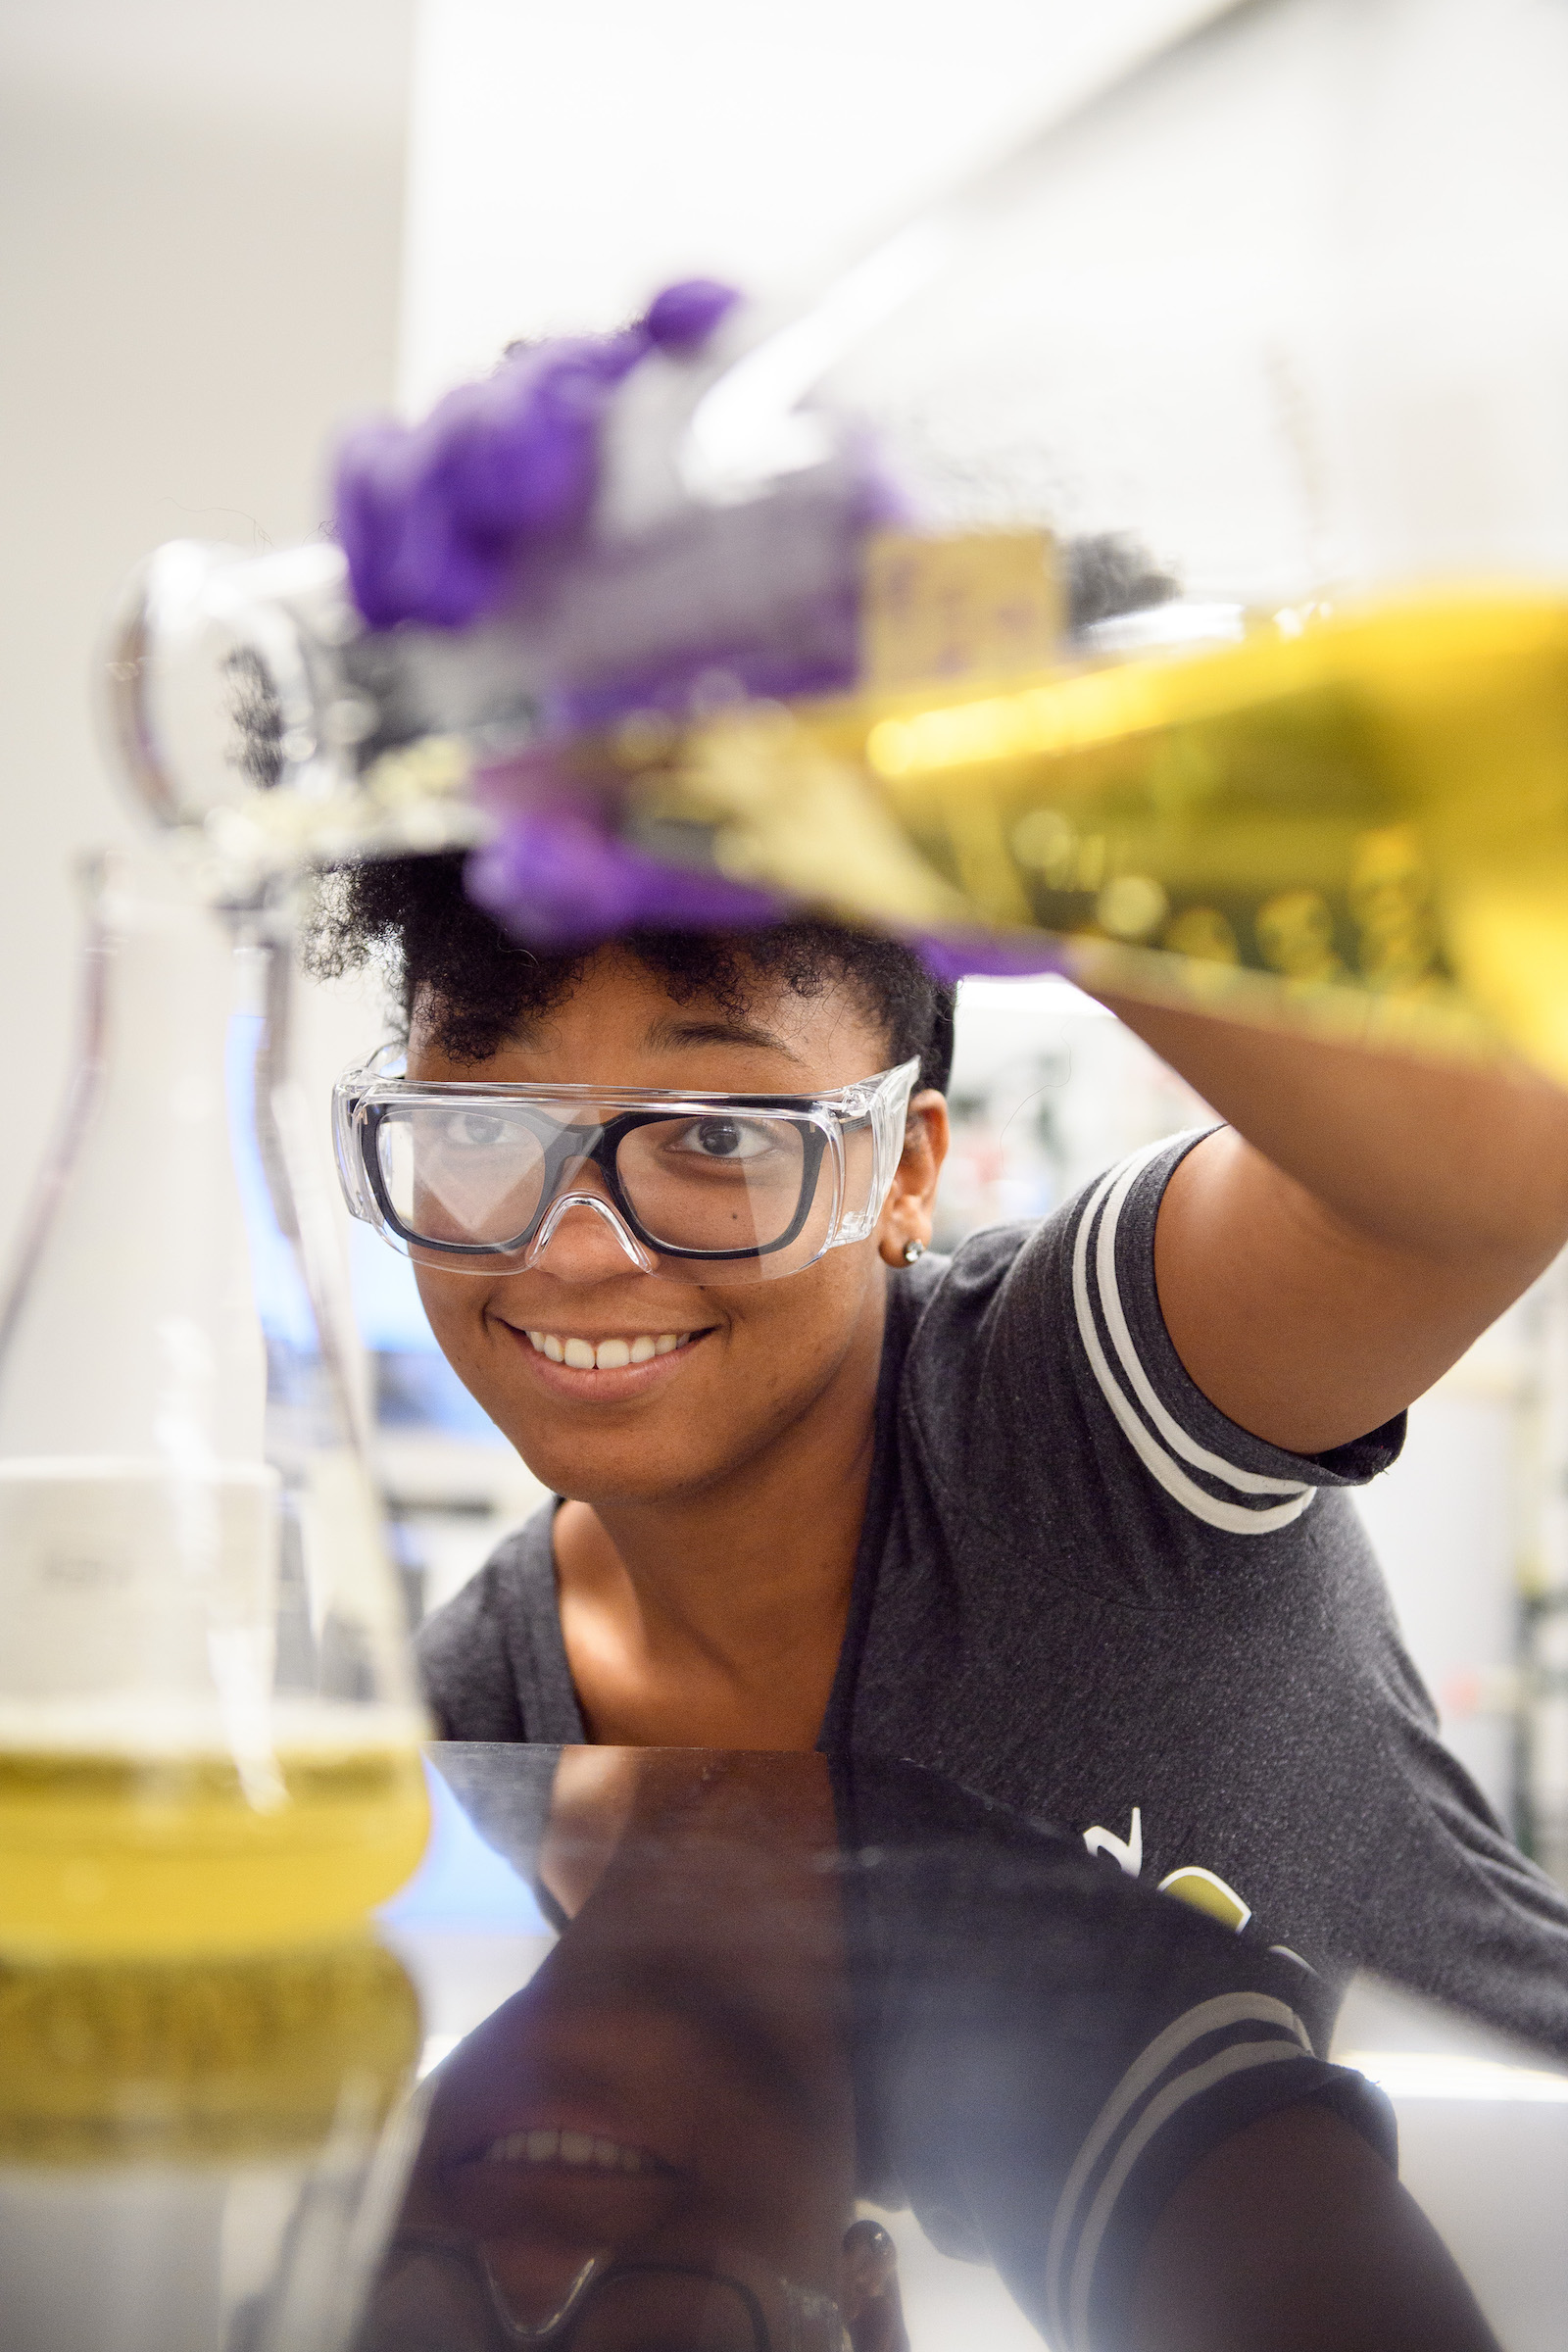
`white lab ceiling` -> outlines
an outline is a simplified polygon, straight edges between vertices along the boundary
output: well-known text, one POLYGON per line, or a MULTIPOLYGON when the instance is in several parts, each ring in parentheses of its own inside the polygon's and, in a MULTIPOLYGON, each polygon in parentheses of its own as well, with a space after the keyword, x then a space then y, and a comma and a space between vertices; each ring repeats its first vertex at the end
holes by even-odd
POLYGON ((669 275, 703 271, 769 290, 803 282, 1047 118, 1067 110, 1148 52, 1224 11, 1217 0, 794 0, 788 7, 732 0, 423 0, 417 35, 401 388, 409 408, 489 364, 511 336, 620 319, 669 275))

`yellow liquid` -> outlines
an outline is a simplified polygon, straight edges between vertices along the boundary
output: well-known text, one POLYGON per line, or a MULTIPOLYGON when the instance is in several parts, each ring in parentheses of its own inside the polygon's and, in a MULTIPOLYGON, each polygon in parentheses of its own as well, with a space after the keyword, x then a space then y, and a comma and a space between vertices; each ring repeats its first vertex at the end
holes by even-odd
POLYGON ((264 1958, 73 1961, 0 1966, 0 2165, 257 2160, 309 2151, 347 2128, 370 2134, 413 2073, 421 2041, 417 1995, 393 1956, 364 1938, 350 1944, 264 1958))
POLYGON ((380 1748, 324 1747, 277 1754, 281 1786, 248 1792, 235 1762, 224 1756, 0 1750, 0 1954, 14 1958, 78 1954, 155 1955, 276 1949, 340 1939, 409 1877, 422 1853, 428 1831, 427 1800, 417 1752, 409 1745, 380 1748))
POLYGON ((1043 931, 1072 943, 1069 967, 1103 989, 1443 1052, 1486 1052, 1502 1040, 1568 1083, 1568 597, 1524 588, 1434 595, 1280 626, 1266 620, 1234 647, 1153 656, 1004 682, 872 694, 711 722, 651 763, 634 741, 612 755, 629 779, 631 830, 677 821, 729 872, 788 887, 854 919, 952 933, 1043 931))

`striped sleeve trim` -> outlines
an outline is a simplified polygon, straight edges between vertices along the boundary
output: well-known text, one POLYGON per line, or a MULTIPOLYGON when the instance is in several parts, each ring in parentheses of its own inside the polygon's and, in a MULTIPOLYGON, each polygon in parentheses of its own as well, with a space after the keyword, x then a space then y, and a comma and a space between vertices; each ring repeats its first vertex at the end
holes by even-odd
POLYGON ((1140 2054, 1105 2103, 1079 2151, 1057 2205, 1047 2254, 1045 2284, 1048 2335, 1066 2352, 1088 2352, 1090 2309, 1099 2258, 1118 2202, 1141 2157, 1158 2132, 1212 2087, 1239 2074, 1311 2056, 1310 2038, 1296 2012, 1267 1994, 1232 1993, 1203 2002, 1178 2019, 1140 2054))
POLYGON ((1304 1482, 1277 1479, 1247 1470, 1202 1446, 1180 1425, 1156 1394, 1135 1348, 1122 1298, 1117 1260, 1117 1234, 1129 1195, 1151 1162, 1170 1149, 1167 1139, 1130 1156, 1100 1180, 1079 1219, 1073 1248, 1072 1282, 1077 1325, 1094 1377, 1115 1419, 1147 1470, 1175 1500, 1200 1521, 1231 1533, 1258 1536, 1288 1526, 1307 1509, 1315 1490, 1304 1482))

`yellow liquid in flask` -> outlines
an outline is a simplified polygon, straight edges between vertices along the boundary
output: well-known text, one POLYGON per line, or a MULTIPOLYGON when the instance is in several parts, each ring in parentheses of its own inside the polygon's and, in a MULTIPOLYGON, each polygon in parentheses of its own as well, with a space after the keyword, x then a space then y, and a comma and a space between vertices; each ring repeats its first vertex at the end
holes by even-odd
POLYGON ((905 711, 868 729, 862 754, 900 825, 979 914, 1082 941, 1100 985, 1179 997, 1244 1018, 1281 1017, 1440 1050, 1505 1041, 1568 1081, 1568 599, 1519 591, 1430 597, 1313 621, 1293 637, 1266 626, 1230 650, 1117 663, 1016 691, 905 711))
POLYGON ((7 1740, 0 1721, 0 1952, 11 1956, 196 1954, 288 1948, 340 1939, 408 1878, 423 1853, 429 1813, 418 1753, 404 1710, 343 1710, 397 1719, 332 1738, 281 1724, 274 1751, 243 1762, 217 1750, 70 1745, 65 1738, 29 1747, 7 1740))
POLYGON ((652 758, 632 736, 612 748, 633 822, 657 848, 662 824, 707 840, 718 869, 800 893, 851 919, 956 934, 1047 932, 1064 943, 1068 968, 1101 989, 1441 1053, 1489 1051, 1505 1042, 1568 1084, 1568 596, 1522 585, 1430 593, 1299 621, 1285 613, 1222 649, 1167 650, 1011 680, 882 689, 755 716, 742 706, 652 758))

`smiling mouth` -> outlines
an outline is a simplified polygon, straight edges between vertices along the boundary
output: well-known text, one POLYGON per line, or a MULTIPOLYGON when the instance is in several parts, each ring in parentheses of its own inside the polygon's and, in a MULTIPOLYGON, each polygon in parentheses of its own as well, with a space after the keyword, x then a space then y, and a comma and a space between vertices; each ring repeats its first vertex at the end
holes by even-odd
POLYGON ((670 2167, 645 2149, 585 2132, 548 2129, 513 2132, 492 2142, 483 2152, 483 2163, 564 2171, 594 2177, 672 2177, 670 2167))
POLYGON ((704 1334, 694 1331, 625 1337, 612 1336, 595 1343, 579 1337, 564 1338, 532 1327, 523 1333, 534 1351, 547 1359, 579 1370, 615 1370, 645 1364, 657 1358, 679 1351, 704 1334))

